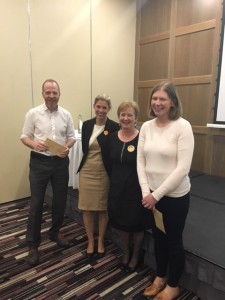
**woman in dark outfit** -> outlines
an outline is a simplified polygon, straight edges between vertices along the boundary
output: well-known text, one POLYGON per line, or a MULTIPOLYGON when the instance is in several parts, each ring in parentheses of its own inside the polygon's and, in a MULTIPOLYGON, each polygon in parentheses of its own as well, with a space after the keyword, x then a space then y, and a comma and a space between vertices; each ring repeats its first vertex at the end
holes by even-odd
POLYGON ((133 272, 138 264, 144 236, 144 230, 150 228, 151 219, 151 215, 148 210, 143 207, 141 203, 142 195, 138 180, 136 165, 136 161, 138 137, 139 132, 135 127, 139 112, 137 103, 133 102, 124 102, 120 104, 117 113, 121 129, 117 132, 112 133, 110 137, 109 152, 112 169, 110 179, 110 184, 108 206, 109 221, 111 226, 118 230, 121 246, 123 251, 123 255, 121 264, 121 268, 124 269, 128 272, 133 272))

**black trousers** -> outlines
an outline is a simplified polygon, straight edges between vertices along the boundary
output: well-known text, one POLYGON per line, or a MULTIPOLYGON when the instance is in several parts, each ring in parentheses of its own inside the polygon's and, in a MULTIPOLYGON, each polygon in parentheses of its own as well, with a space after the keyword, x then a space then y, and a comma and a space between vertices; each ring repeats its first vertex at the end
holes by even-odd
POLYGON ((49 231, 50 236, 54 237, 58 234, 59 230, 62 226, 66 205, 68 185, 69 176, 69 172, 68 168, 69 164, 69 157, 63 158, 55 156, 48 157, 38 153, 31 152, 30 163, 30 171, 29 175, 31 196, 30 207, 28 219, 26 239, 29 247, 38 247, 41 242, 41 229, 43 206, 46 190, 49 180, 51 183, 53 192, 52 209, 52 225, 49 231))
POLYGON ((182 237, 186 219, 188 213, 190 200, 189 197, 189 193, 179 198, 163 197, 156 205, 157 209, 162 212, 163 216, 163 220, 166 234, 160 231, 154 224, 152 229, 154 241, 155 254, 157 267, 157 276, 162 277, 166 277, 168 272, 168 285, 172 287, 177 287, 184 268, 185 260, 185 254, 183 244, 183 237, 182 237))

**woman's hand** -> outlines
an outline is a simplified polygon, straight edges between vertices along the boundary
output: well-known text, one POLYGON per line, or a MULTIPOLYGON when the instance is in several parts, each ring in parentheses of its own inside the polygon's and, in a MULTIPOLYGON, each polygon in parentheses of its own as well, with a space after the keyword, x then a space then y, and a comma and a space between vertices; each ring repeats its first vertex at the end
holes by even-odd
POLYGON ((153 211, 154 213, 155 207, 155 203, 156 205, 157 201, 150 192, 149 194, 142 199, 142 205, 147 209, 149 209, 153 211))

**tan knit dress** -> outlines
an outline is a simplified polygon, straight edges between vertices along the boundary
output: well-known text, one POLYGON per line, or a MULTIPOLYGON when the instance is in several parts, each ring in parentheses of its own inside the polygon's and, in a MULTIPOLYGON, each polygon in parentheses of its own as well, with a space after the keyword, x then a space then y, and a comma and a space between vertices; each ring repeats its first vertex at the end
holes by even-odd
POLYGON ((107 204, 109 185, 109 179, 104 167, 101 154, 101 150, 99 145, 96 138, 90 146, 87 158, 79 174, 79 195, 78 208, 81 210, 99 211, 103 211, 107 210, 107 204))

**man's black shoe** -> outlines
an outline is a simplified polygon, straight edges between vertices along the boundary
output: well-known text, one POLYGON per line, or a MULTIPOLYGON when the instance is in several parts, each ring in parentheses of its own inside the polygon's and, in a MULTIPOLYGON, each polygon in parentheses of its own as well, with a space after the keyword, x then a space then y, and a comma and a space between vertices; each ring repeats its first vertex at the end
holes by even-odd
POLYGON ((70 240, 64 239, 63 234, 59 232, 58 235, 54 236, 50 236, 50 240, 56 242, 58 246, 65 248, 68 248, 74 245, 74 244, 69 241, 70 240))
POLYGON ((29 251, 27 258, 27 263, 31 266, 35 266, 39 264, 39 255, 38 248, 30 248, 29 251))

